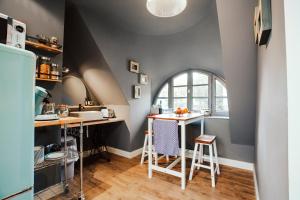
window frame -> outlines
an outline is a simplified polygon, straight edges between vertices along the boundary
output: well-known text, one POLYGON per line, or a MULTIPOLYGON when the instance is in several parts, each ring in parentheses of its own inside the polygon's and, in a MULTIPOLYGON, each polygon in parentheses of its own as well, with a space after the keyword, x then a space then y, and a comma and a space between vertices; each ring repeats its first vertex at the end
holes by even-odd
MULTIPOLYGON (((226 83, 224 79, 210 72, 202 70, 195 69, 191 69, 189 70, 183 71, 174 75, 162 84, 162 85, 155 96, 154 100, 154 104, 157 104, 159 99, 168 99, 168 108, 170 109, 174 107, 174 99, 178 99, 185 98, 187 99, 187 106, 189 110, 192 110, 193 106, 193 99, 207 99, 208 97, 208 109, 210 109, 212 117, 213 116, 229 116, 229 111, 227 112, 220 112, 216 111, 216 80, 220 81, 221 85, 222 83, 227 90, 226 83), (193 87, 195 86, 208 86, 208 96, 206 97, 193 97, 193 87), (193 85, 193 72, 197 72, 208 76, 208 84, 197 84, 193 85), (185 73, 187 73, 187 85, 174 86, 174 79, 185 73), (187 97, 174 97, 174 88, 177 87, 187 87, 187 97), (168 84, 168 97, 159 97, 159 94, 166 84, 168 84)), ((228 99, 228 93, 226 98, 228 99)))
POLYGON ((229 116, 229 108, 228 91, 226 85, 226 84, 225 80, 215 75, 213 75, 212 78, 213 79, 212 84, 212 99, 213 101, 211 106, 212 110, 212 115, 215 116, 229 116), (224 111, 224 112, 221 111, 217 111, 216 108, 216 99, 218 98, 227 98, 228 106, 228 111, 224 111), (227 92, 227 97, 223 96, 217 96, 216 93, 216 82, 217 80, 226 88, 227 92))

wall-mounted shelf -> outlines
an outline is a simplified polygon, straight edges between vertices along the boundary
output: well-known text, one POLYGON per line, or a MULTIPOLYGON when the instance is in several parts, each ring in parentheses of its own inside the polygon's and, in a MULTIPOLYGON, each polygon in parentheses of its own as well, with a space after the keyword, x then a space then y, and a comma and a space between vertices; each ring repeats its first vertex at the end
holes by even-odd
POLYGON ((55 82, 60 82, 61 84, 62 80, 48 79, 40 78, 36 78, 37 81, 42 81, 55 82))
POLYGON ((29 47, 40 50, 44 51, 57 55, 62 53, 63 51, 60 49, 54 48, 41 43, 31 41, 27 40, 26 41, 26 45, 29 47))

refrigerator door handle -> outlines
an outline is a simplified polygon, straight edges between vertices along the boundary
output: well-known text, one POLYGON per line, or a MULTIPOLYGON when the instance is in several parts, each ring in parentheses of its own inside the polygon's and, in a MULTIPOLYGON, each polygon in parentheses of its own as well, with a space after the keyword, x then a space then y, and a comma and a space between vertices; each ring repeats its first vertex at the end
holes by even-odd
POLYGON ((33 188, 34 187, 30 187, 28 188, 27 188, 21 191, 6 197, 1 199, 2 200, 8 200, 23 194, 32 190, 33 188))

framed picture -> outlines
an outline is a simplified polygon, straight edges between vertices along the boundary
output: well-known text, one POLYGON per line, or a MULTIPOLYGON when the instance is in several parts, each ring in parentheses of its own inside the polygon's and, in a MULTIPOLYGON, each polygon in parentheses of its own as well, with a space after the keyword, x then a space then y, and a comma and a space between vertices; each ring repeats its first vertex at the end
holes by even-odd
POLYGON ((139 83, 145 85, 147 85, 149 80, 148 79, 148 75, 144 74, 140 73, 142 74, 139 74, 139 83))
POLYGON ((254 21, 254 27, 255 43, 260 46, 262 45, 266 45, 268 43, 270 36, 272 28, 272 24, 271 7, 271 0, 260 0, 258 1, 258 5, 259 6, 255 7, 254 21))
POLYGON ((131 60, 129 62, 129 71, 135 73, 139 73, 140 69, 139 71, 139 63, 135 61, 131 60))
POLYGON ((133 88, 133 95, 135 99, 137 99, 141 98, 141 86, 138 85, 134 85, 133 88))

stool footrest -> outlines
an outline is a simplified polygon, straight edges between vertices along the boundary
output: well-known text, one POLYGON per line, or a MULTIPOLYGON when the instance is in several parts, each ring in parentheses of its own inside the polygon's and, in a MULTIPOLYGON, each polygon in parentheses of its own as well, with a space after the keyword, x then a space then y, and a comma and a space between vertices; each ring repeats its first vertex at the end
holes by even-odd
POLYGON ((211 168, 211 167, 206 165, 200 164, 195 163, 194 165, 197 167, 205 168, 210 170, 211 168))

